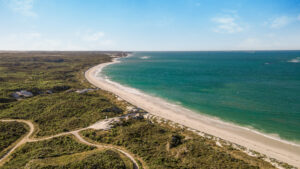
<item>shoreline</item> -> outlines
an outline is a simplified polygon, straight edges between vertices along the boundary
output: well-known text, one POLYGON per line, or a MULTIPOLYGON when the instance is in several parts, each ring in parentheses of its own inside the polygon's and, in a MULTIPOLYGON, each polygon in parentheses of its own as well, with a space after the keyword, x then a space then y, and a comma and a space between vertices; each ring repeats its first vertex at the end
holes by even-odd
POLYGON ((300 168, 300 145, 264 134, 246 127, 236 125, 222 121, 219 119, 199 114, 175 104, 170 103, 160 98, 151 96, 132 88, 123 86, 120 84, 111 81, 103 77, 97 77, 96 75, 101 72, 104 67, 119 62, 117 58, 113 58, 111 62, 101 64, 88 69, 85 73, 85 77, 91 84, 104 90, 111 92, 135 106, 139 107, 151 114, 174 122, 182 125, 214 136, 245 147, 251 150, 256 151, 269 157, 295 166, 300 168))

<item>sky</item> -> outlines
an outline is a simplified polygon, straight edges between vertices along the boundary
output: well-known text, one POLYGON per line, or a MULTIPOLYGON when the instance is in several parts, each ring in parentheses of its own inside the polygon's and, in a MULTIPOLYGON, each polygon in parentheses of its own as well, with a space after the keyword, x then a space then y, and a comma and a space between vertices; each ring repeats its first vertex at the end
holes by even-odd
POLYGON ((300 0, 0 0, 0 50, 112 50, 135 51, 179 51, 224 50, 300 50, 300 0))

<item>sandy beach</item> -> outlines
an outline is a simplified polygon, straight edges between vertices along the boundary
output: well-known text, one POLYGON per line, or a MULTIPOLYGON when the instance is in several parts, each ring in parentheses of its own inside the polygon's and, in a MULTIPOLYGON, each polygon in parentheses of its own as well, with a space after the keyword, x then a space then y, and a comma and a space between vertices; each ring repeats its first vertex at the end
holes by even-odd
POLYGON ((224 122, 218 119, 199 114, 174 104, 169 103, 162 99, 145 94, 135 89, 123 86, 117 83, 108 80, 102 77, 95 76, 102 70, 102 68, 117 61, 115 58, 113 62, 101 64, 91 68, 85 72, 85 76, 88 81, 95 86, 107 91, 111 92, 130 103, 145 110, 149 113, 185 126, 223 139, 240 145, 268 156, 295 166, 300 168, 300 145, 292 143, 269 136, 244 127, 242 127, 229 123, 224 122))

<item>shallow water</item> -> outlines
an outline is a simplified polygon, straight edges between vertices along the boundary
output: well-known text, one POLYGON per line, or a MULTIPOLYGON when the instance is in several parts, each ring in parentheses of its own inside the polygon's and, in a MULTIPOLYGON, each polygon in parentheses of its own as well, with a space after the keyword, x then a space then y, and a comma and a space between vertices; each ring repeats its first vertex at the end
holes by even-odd
POLYGON ((134 53, 132 57, 122 58, 120 63, 113 64, 108 66, 103 69, 103 74, 107 76, 114 81, 140 90, 152 95, 157 96, 195 111, 217 117, 226 121, 232 122, 240 125, 254 128, 265 133, 275 134, 285 139, 300 142, 300 62, 298 62, 300 55, 300 51, 260 51, 258 52, 140 52, 134 53))

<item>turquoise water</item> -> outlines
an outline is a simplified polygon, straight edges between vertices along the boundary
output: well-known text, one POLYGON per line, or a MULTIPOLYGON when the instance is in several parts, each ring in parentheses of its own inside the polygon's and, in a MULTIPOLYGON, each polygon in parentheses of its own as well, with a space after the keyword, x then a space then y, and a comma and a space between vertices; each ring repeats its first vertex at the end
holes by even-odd
POLYGON ((103 73, 114 81, 140 90, 152 95, 157 96, 195 111, 217 117, 226 121, 256 129, 265 133, 270 133, 279 135, 283 139, 300 142, 300 51, 258 51, 256 52, 140 52, 134 53, 132 57, 122 58, 120 63, 114 64, 104 68, 103 73))

